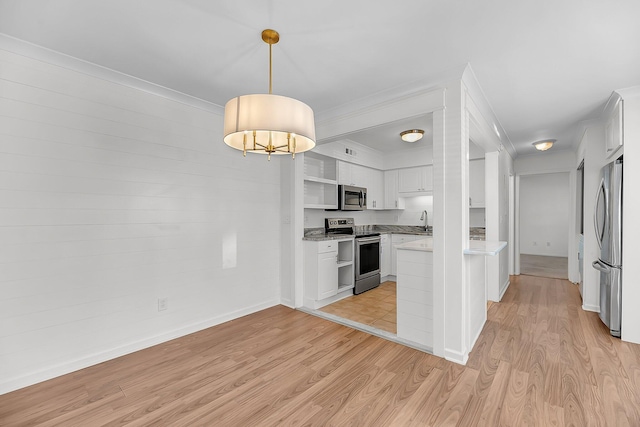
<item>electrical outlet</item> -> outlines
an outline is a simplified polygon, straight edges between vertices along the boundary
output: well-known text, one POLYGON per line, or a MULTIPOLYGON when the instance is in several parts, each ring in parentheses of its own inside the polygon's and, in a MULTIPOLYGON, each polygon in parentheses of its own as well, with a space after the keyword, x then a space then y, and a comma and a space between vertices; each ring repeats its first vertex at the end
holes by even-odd
POLYGON ((166 297, 162 298, 158 298, 158 311, 163 311, 168 309, 168 298, 166 297))

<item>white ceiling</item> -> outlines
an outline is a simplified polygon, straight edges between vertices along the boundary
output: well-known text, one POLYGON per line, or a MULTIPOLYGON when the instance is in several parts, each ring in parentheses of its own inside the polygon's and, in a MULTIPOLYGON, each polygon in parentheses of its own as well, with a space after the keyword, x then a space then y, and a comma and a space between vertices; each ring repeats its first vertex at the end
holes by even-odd
POLYGON ((432 114, 401 120, 385 124, 375 127, 352 133, 346 136, 347 139, 369 147, 383 153, 390 153, 400 151, 431 147, 433 142, 433 123, 432 114), (400 132, 412 129, 421 129, 425 131, 422 139, 416 142, 408 143, 401 140, 400 136, 400 132))
POLYGON ((297 98, 309 104, 317 114, 391 88, 423 83, 470 63, 488 99, 519 155, 533 153, 531 142, 545 138, 557 138, 557 149, 575 149, 579 121, 598 116, 612 90, 640 85, 640 57, 638 53, 640 1, 636 0, 516 0, 394 0, 309 1, 291 0, 55 0, 0 0, 0 32, 23 40, 224 106, 228 99, 241 94, 267 92, 268 79, 268 47, 260 39, 261 30, 272 27, 281 33, 281 42, 274 47, 274 93, 297 98))

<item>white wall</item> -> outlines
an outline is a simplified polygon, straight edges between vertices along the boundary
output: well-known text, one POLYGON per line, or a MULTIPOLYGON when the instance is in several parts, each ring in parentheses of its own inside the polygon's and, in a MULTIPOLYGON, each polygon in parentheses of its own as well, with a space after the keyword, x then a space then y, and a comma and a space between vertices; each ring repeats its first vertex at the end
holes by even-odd
MULTIPOLYGON (((513 161, 509 153, 505 150, 486 153, 486 188, 493 190, 486 191, 486 209, 489 219, 487 223, 486 238, 492 241, 504 241, 511 245, 509 241, 509 204, 511 195, 509 193, 509 176, 513 174, 513 161)), ((487 257, 487 298, 492 301, 500 301, 509 284, 509 252, 512 248, 508 246, 495 257, 487 257)))
POLYGON ((637 243, 640 239, 640 227, 635 226, 636 218, 640 218, 640 199, 637 195, 640 181, 640 86, 629 90, 623 90, 619 91, 624 100, 624 127, 623 204, 623 228, 624 232, 622 253, 623 257, 622 280, 622 339, 640 344, 640 311, 637 307, 640 300, 640 264, 638 260, 638 247, 637 243))
POLYGON ((550 173, 548 174, 526 175, 521 177, 520 182, 520 253, 525 254, 564 257, 568 257, 568 247, 567 230, 569 226, 570 199, 569 182, 569 173, 550 173))
POLYGON ((278 303, 280 299, 280 159, 242 155, 222 144, 222 115, 70 69, 90 67, 67 58, 69 69, 14 53, 22 48, 8 46, 6 40, 0 52, 0 288, 0 394, 225 321, 278 303), (168 310, 158 312, 158 297, 168 297, 168 310))
POLYGON ((517 157, 514 162, 514 168, 516 173, 520 175, 539 174, 557 172, 567 172, 574 169, 576 156, 575 152, 571 151, 552 151, 553 147, 551 150, 530 155, 517 157))

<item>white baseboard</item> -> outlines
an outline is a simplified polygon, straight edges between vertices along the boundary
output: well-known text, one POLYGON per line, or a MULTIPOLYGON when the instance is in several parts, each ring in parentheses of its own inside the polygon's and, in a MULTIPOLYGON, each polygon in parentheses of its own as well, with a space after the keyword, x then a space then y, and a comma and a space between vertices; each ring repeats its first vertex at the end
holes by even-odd
POLYGON ((505 283, 501 288, 501 289, 498 302, 502 299, 507 290, 510 285, 510 281, 508 278, 505 283))
POLYGON ((464 352, 466 353, 450 350, 445 348, 445 354, 444 358, 449 361, 459 364, 463 365, 467 365, 466 364, 468 360, 468 353, 464 352))
POLYGON ((278 305, 280 301, 273 300, 212 318, 208 320, 172 330, 162 334, 140 340, 100 352, 88 355, 56 365, 43 368, 39 371, 0 381, 0 395, 82 369, 144 349, 202 330, 215 326, 228 321, 278 305))
POLYGON ((290 299, 281 299, 280 301, 280 305, 282 305, 292 309, 294 309, 296 308, 294 302, 290 299))
POLYGON ((331 304, 348 297, 353 296, 353 287, 343 291, 331 297, 329 297, 319 301, 314 300, 310 298, 305 298, 303 306, 304 307, 314 310, 316 310, 325 306, 331 304))
POLYGON ((588 311, 600 313, 600 309, 599 305, 595 305, 583 304, 582 307, 583 310, 588 311))

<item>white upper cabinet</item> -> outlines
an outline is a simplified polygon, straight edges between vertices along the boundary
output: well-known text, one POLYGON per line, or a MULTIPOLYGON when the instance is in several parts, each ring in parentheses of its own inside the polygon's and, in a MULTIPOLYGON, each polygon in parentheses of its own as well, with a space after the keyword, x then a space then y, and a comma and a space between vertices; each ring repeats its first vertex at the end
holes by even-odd
POLYGON ((478 159, 476 160, 469 160, 469 206, 472 208, 485 208, 485 159, 478 159))
POLYGON ((404 209, 404 199, 399 197, 398 188, 398 170, 389 170, 384 172, 384 198, 385 202, 384 207, 386 209, 404 209))
POLYGON ((368 170, 370 168, 342 161, 338 161, 338 183, 341 185, 349 185, 367 188, 368 174, 368 170))
POLYGON ((367 172, 368 178, 368 182, 366 186, 367 190, 367 209, 380 210, 385 208, 384 204, 384 173, 380 170, 369 168, 364 168, 369 170, 367 172))
POLYGON ((341 185, 349 185, 367 188, 367 209, 379 210, 384 208, 384 175, 382 171, 367 167, 342 161, 338 161, 338 183, 341 185))
POLYGON ((614 102, 613 108, 611 114, 606 122, 605 131, 606 153, 607 157, 613 154, 619 147, 623 145, 623 101, 620 97, 616 99, 611 99, 610 102, 614 102))
POLYGON ((413 193, 412 195, 429 194, 433 191, 432 174, 432 166, 431 165, 427 166, 399 169, 398 172, 398 192, 402 194, 413 193))

